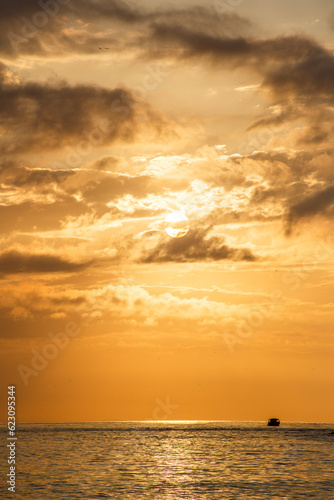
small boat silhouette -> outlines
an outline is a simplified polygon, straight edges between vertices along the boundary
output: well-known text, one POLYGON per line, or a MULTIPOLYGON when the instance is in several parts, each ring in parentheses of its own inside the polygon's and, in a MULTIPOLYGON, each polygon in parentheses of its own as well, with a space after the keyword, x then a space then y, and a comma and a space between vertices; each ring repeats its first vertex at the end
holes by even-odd
POLYGON ((279 426, 280 424, 280 420, 277 418, 272 418, 268 419, 267 427, 268 426, 279 426))

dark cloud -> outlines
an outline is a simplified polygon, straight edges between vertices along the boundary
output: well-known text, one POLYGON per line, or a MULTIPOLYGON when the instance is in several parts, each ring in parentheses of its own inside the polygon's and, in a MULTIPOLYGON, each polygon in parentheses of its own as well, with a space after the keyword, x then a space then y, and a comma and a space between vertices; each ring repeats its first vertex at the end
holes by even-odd
POLYGON ((332 169, 327 166, 332 164, 334 156, 334 150, 324 148, 317 151, 311 150, 302 150, 293 152, 289 151, 268 151, 256 152, 243 158, 243 162, 247 159, 251 160, 254 164, 254 168, 259 168, 264 177, 271 187, 277 188, 281 190, 282 195, 284 195, 289 185, 293 186, 297 186, 297 190, 308 185, 303 183, 304 178, 312 175, 319 181, 331 182, 334 178, 332 169))
POLYGON ((92 261, 88 261, 81 263, 77 263, 70 261, 65 258, 53 255, 43 254, 24 254, 14 250, 4 252, 0 256, 0 274, 6 275, 7 274, 13 274, 21 272, 24 273, 49 273, 60 272, 71 273, 80 271, 92 264, 92 261))
POLYGON ((160 12, 151 13, 147 17, 151 27, 156 28, 161 25, 166 25, 181 29, 184 28, 190 29, 198 33, 209 34, 216 36, 237 37, 241 34, 246 35, 254 32, 254 27, 250 20, 240 16, 235 12, 226 12, 221 17, 212 4, 212 8, 197 6, 191 6, 191 8, 165 9, 160 12))
POLYGON ((47 187, 48 185, 59 184, 76 173, 69 170, 55 170, 47 168, 33 168, 25 166, 21 163, 10 160, 3 160, 0 164, 0 179, 3 189, 7 188, 38 187, 41 194, 41 190, 51 191, 55 188, 47 187))
MULTIPOLYGON (((197 6, 187 9, 170 9, 166 8, 153 11, 118 0, 88 0, 84 2, 73 0, 64 3, 59 0, 40 1, 22 0, 16 0, 7 4, 3 10, 0 25, 0 53, 14 57, 20 53, 25 54, 42 54, 47 56, 51 54, 84 53, 99 53, 99 47, 120 51, 127 48, 128 37, 123 31, 121 41, 119 36, 115 36, 111 28, 118 24, 127 25, 128 29, 138 29, 138 25, 143 28, 144 33, 154 24, 163 22, 173 26, 190 27, 200 32, 207 32, 229 36, 235 36, 239 33, 248 33, 251 23, 232 12, 225 12, 223 17, 213 8, 208 8, 197 6), (98 23, 100 29, 96 29, 98 23)), ((136 44, 132 42, 132 49, 136 44)))
MULTIPOLYGON (((323 120, 323 116, 319 116, 320 122, 318 123, 310 123, 306 130, 301 134, 296 143, 300 145, 305 145, 305 144, 313 146, 320 145, 331 141, 332 139, 334 127, 327 127, 323 120)), ((331 118, 334 119, 334 113, 331 118)))
POLYGON ((38 54, 47 56, 51 54, 65 55, 69 52, 84 53, 98 52, 100 44, 104 47, 107 42, 110 48, 114 46, 121 51, 121 46, 117 38, 112 36, 108 30, 104 35, 103 30, 90 30, 86 27, 99 18, 109 18, 117 21, 132 22, 140 19, 140 12, 117 0, 105 1, 97 1, 91 0, 83 3, 75 0, 51 0, 47 1, 39 0, 15 0, 1 7, 0 34, 0 52, 7 56, 15 57, 20 54, 38 54), (86 25, 84 30, 82 24, 86 25))
MULTIPOLYGON (((60 25, 59 20, 55 15, 48 15, 38 4, 37 0, 14 0, 11 2, 2 2, 1 8, 0 31, 0 51, 3 55, 15 57, 20 52, 34 54, 38 54, 43 52, 42 40, 41 33, 46 31, 50 34, 55 32, 60 25)), ((58 14, 65 13, 65 8, 56 1, 56 7, 54 11, 58 14)))
POLYGON ((191 57, 205 55, 217 59, 237 62, 242 65, 251 63, 305 59, 322 51, 321 47, 305 38, 296 36, 265 40, 255 39, 256 31, 251 22, 233 12, 225 11, 223 17, 213 4, 209 7, 195 6, 188 8, 167 8, 152 10, 118 0, 89 0, 82 2, 75 0, 61 4, 53 0, 53 13, 42 7, 43 2, 16 0, 7 7, 2 17, 3 28, 0 32, 0 52, 14 56, 19 52, 26 53, 61 54, 66 55, 66 51, 82 53, 96 53, 107 44, 110 50, 133 49, 140 45, 147 48, 153 56, 172 55, 179 56, 174 49, 181 49, 181 57, 191 57), (123 31, 122 42, 113 32, 114 23, 126 23, 127 33, 123 31), (138 27, 142 27, 142 34, 138 35, 138 27), (94 28, 94 23, 99 23, 99 29, 94 28), (43 24, 43 14, 46 20, 43 24))
POLYGON ((224 244, 224 239, 216 237, 207 237, 210 228, 191 230, 187 235, 181 238, 168 238, 164 237, 162 241, 153 249, 147 252, 147 254, 142 256, 140 260, 143 263, 185 262, 208 261, 217 261, 229 259, 235 260, 253 261, 257 259, 249 249, 239 248, 232 248, 224 244))
POLYGON ((255 188, 252 194, 250 201, 250 203, 258 204, 262 204, 269 201, 274 201, 281 200, 282 198, 282 190, 279 188, 267 188, 263 186, 258 186, 260 187, 255 188))
MULTIPOLYGON (((43 51, 52 54, 64 49, 76 52, 99 52, 99 44, 109 43, 109 48, 118 50, 127 49, 132 51, 141 45, 153 57, 197 58, 205 57, 217 62, 231 63, 236 66, 251 67, 264 76, 264 85, 281 94, 289 93, 307 95, 312 95, 314 88, 321 93, 333 95, 333 55, 315 41, 302 35, 282 36, 270 39, 260 39, 248 19, 240 18, 235 12, 225 12, 223 17, 214 7, 170 8, 159 10, 148 10, 138 5, 131 4, 118 0, 90 0, 83 2, 75 0, 60 5, 54 0, 56 15, 49 15, 48 22, 29 37, 19 47, 26 51, 32 43, 31 51, 43 51), (121 42, 119 35, 115 36, 110 28, 115 21, 127 24, 127 32, 123 34, 121 42), (47 49, 42 48, 49 45, 40 39, 47 32, 57 36, 57 43, 47 49), (100 23, 99 30, 87 31, 87 26, 95 22, 100 23), (101 33, 108 23, 107 35, 98 40, 95 32, 101 33), (138 27, 143 27, 142 33, 138 35, 138 27)), ((41 3, 34 1, 15 0, 6 6, 2 19, 8 28, 1 30, 0 48, 8 52, 8 35, 11 24, 15 24, 16 32, 24 30, 24 18, 32 23, 37 20, 36 13, 42 10, 41 3)))
POLYGON ((295 96, 313 99, 316 96, 333 102, 334 94, 334 56, 323 49, 307 55, 300 61, 287 62, 275 70, 269 71, 264 81, 264 86, 268 86, 274 91, 276 96, 295 96))
POLYGON ((254 36, 247 36, 243 33, 237 36, 229 36, 202 31, 192 26, 155 22, 152 27, 150 39, 156 41, 151 52, 151 57, 173 57, 174 59, 196 61, 200 59, 212 63, 216 69, 222 66, 248 68, 259 74, 262 80, 261 88, 267 92, 272 104, 281 106, 281 112, 262 117, 254 122, 248 130, 259 128, 272 128, 292 122, 303 121, 305 126, 294 138, 296 145, 308 146, 329 144, 334 131, 334 115, 333 111, 334 97, 334 53, 312 39, 302 35, 280 36, 270 39, 264 39, 254 36))
MULTIPOLYGON (((161 55, 174 55, 174 57, 183 59, 204 57, 216 63, 226 63, 241 67, 250 67, 260 74, 263 79, 262 86, 271 90, 276 99, 281 98, 285 101, 289 98, 296 98, 303 109, 304 104, 301 99, 307 99, 307 104, 332 103, 334 95, 334 57, 332 53, 310 38, 300 35, 282 36, 271 39, 258 39, 244 36, 234 37, 218 36, 194 30, 187 27, 175 26, 164 24, 156 24, 153 28, 151 37, 159 42, 162 49, 161 55)), ((295 118, 298 110, 289 100, 281 115, 264 119, 255 123, 252 127, 279 124, 288 119, 295 118)), ((155 55, 159 54, 159 49, 155 48, 155 55)))
POLYGON ((268 90, 273 104, 281 106, 280 113, 263 117, 253 123, 249 128, 250 130, 262 127, 272 129, 290 122, 304 121, 304 129, 295 138, 296 144, 306 146, 330 144, 334 129, 333 125, 334 115, 333 111, 334 97, 334 57, 333 53, 321 47, 313 41, 304 39, 305 46, 304 51, 301 42, 303 38, 299 38, 299 43, 292 43, 291 52, 295 56, 291 59, 287 58, 274 65, 263 64, 260 70, 263 78, 262 88, 268 90), (297 52, 292 49, 298 48, 297 52))
POLYGON ((164 22, 172 26, 187 27, 202 32, 208 32, 232 36, 241 31, 245 33, 250 30, 252 25, 250 21, 237 15, 235 12, 225 12, 222 18, 214 7, 210 8, 199 6, 191 6, 191 8, 164 8, 153 10, 144 8, 138 5, 130 5, 124 1, 116 0, 89 0, 83 3, 79 0, 71 0, 68 6, 68 10, 69 16, 72 12, 75 18, 79 18, 85 20, 99 19, 113 21, 123 22, 131 26, 137 23, 153 26, 158 23, 164 22))
POLYGON ((260 73, 271 63, 299 62, 327 55, 327 51, 314 41, 306 37, 294 35, 277 37, 272 39, 259 39, 242 36, 231 37, 202 32, 181 25, 157 24, 153 25, 151 37, 161 42, 166 55, 168 47, 181 49, 181 53, 175 53, 175 57, 188 58, 206 56, 217 62, 221 61, 232 62, 237 65, 246 66, 253 66, 261 62, 261 66, 254 66, 260 73))
POLYGON ((298 120, 301 116, 301 110, 293 106, 289 102, 280 113, 269 116, 265 116, 259 119, 254 122, 248 127, 247 131, 250 131, 259 128, 276 126, 280 126, 287 122, 292 122, 290 121, 298 120))
MULTIPOLYGON (((16 55, 8 35, 10 31, 27 39, 19 45, 19 51, 47 56, 77 52, 98 52, 98 39, 112 49, 129 50, 144 57, 160 58, 197 64, 199 60, 215 64, 215 68, 226 66, 252 69, 262 80, 262 85, 273 105, 280 105, 280 111, 257 119, 248 130, 274 127, 299 120, 305 124, 294 134, 294 144, 315 148, 328 146, 333 135, 334 65, 334 53, 304 35, 282 36, 265 39, 253 31, 251 23, 235 14, 225 12, 223 18, 212 7, 170 8, 154 11, 118 0, 90 0, 83 2, 75 0, 59 5, 56 15, 50 15, 46 25, 27 36, 28 24, 24 18, 33 23, 37 20, 36 13, 42 9, 40 2, 16 0, 4 6, 0 27, 7 25, 0 33, 0 52, 16 55), (121 29, 125 36, 118 36, 121 29)), ((44 149, 71 148, 70 159, 61 169, 59 180, 69 196, 79 191, 87 207, 98 200, 102 205, 113 199, 129 194, 137 198, 162 191, 159 182, 149 176, 125 176, 109 173, 118 167, 117 158, 102 159, 95 164, 96 177, 74 175, 77 184, 65 174, 65 167, 78 166, 82 152, 117 141, 135 141, 145 126, 162 135, 168 128, 166 121, 147 106, 136 101, 130 91, 124 88, 106 89, 90 85, 71 86, 65 82, 41 84, 35 82, 19 83, 4 65, 0 65, 0 125, 6 132, 0 139, 1 148, 6 154, 44 149)), ((322 171, 316 161, 317 155, 308 156, 303 151, 298 158, 286 153, 276 152, 264 159, 259 152, 250 159, 263 167, 260 173, 267 182, 266 187, 259 187, 253 192, 251 204, 272 203, 283 210, 288 207, 287 228, 303 217, 303 203, 315 196, 304 181, 305 176, 312 174, 317 180, 330 179, 329 169, 322 171)), ((47 191, 52 183, 52 171, 13 166, 0 179, 17 188, 38 187, 47 191)), ((184 258, 190 260, 200 249, 193 248, 190 242, 198 233, 192 233, 181 240, 166 240, 157 247, 156 254, 149 257, 156 261, 167 259, 169 254, 182 258, 177 252, 177 248, 189 242, 184 258)), ((218 260, 215 251, 223 258, 235 258, 234 250, 204 233, 201 240, 210 260, 218 260)), ((222 169, 214 178, 214 184, 228 186, 227 175, 231 186, 246 184, 243 173, 234 179, 222 169)), ((164 187, 169 190, 186 188, 186 183, 165 183, 164 187)), ((315 206, 322 205, 315 199, 315 206)))
POLYGON ((307 218, 309 219, 318 214, 324 214, 329 207, 334 204, 334 186, 330 186, 313 194, 305 198, 299 202, 295 204, 290 207, 286 216, 285 227, 287 235, 291 234, 292 230, 295 225, 300 219, 307 218))
POLYGON ((96 168, 97 170, 106 171, 111 171, 117 166, 121 164, 121 159, 115 156, 106 156, 108 157, 103 157, 98 160, 94 163, 93 168, 96 168))
MULTIPOLYGON (((146 131, 153 131, 157 134, 167 134, 169 129, 167 120, 150 108, 147 104, 137 102, 128 90, 121 88, 111 90, 95 86, 83 85, 71 86, 64 82, 52 85, 33 82, 25 83, 1 83, 0 88, 0 124, 7 132, 1 136, 0 147, 3 153, 16 153, 42 149, 47 150, 57 149, 67 146, 72 147, 71 154, 77 161, 91 152, 93 148, 105 145, 117 140, 129 142, 134 141, 139 132, 146 131)), ((4 75, 5 70, 3 66, 1 74, 4 75)))
POLYGON ((30 15, 36 11, 41 10, 37 0, 13 0, 10 2, 3 2, 1 6, 1 19, 7 22, 13 19, 30 15))
POLYGON ((280 36, 270 39, 263 39, 253 36, 229 36, 204 32, 188 26, 172 25, 164 22, 153 24, 150 39, 156 41, 151 52, 151 57, 172 57, 178 60, 192 60, 197 62, 201 59, 214 65, 216 69, 222 66, 248 68, 259 74, 262 80, 261 88, 267 91, 272 104, 281 106, 281 112, 262 117, 254 122, 248 130, 259 128, 273 128, 291 122, 304 121, 305 127, 295 138, 296 145, 309 145, 328 144, 334 131, 333 122, 334 84, 334 54, 314 40, 302 35, 280 36))
POLYGON ((317 215, 331 219, 333 215, 330 209, 334 202, 334 174, 333 170, 334 152, 331 148, 305 151, 281 151, 257 152, 244 158, 244 161, 251 160, 255 171, 260 174, 264 181, 253 189, 251 195, 247 213, 252 213, 252 206, 261 213, 266 206, 269 215, 275 213, 276 217, 282 218, 286 235, 290 234, 301 219, 307 220, 317 215), (310 179, 314 180, 314 185, 310 184, 310 179))
MULTIPOLYGON (((316 108, 321 104, 333 105, 334 58, 332 53, 310 38, 301 35, 281 36, 269 39, 261 39, 249 21, 232 12, 224 12, 223 17, 215 7, 170 8, 147 10, 141 6, 117 0, 90 0, 86 2, 72 1, 58 6, 57 15, 50 16, 50 21, 21 45, 24 51, 30 48, 32 53, 44 50, 45 55, 72 52, 97 52, 108 43, 109 50, 127 50, 137 54, 140 50, 143 57, 184 59, 205 59, 220 65, 250 68, 261 75, 263 88, 269 89, 275 103, 282 102, 282 113, 278 116, 261 117, 251 128, 274 126, 304 118, 310 127, 315 118, 307 108, 316 108), (51 47, 43 38, 47 32, 58 39, 51 47), (127 29, 122 31, 122 38, 117 29, 113 31, 114 23, 125 23, 127 29), (102 35, 100 41, 95 37, 102 35)), ((13 23, 22 23, 22 16, 33 21, 37 9, 41 9, 39 2, 16 0, 13 7, 7 6, 3 18, 9 27, 13 23)), ((295 140, 300 143, 320 144, 329 140, 333 128, 320 125, 318 130, 308 130, 295 140)), ((94 102, 86 102, 93 112, 97 101, 107 106, 109 97, 113 98, 112 93, 101 95, 95 87, 91 94, 95 94, 94 102)), ((28 96, 22 96, 21 103, 25 98, 32 109, 35 105, 27 88, 28 96)), ((77 88, 76 94, 85 98, 85 88, 77 88)), ((0 35, 8 39, 8 28, 0 35)), ((63 91, 71 102, 70 90, 63 91)), ((124 136, 132 135, 133 127, 124 136)), ((79 96, 75 104, 82 104, 79 96)), ((58 96, 64 98, 59 91, 58 96)))

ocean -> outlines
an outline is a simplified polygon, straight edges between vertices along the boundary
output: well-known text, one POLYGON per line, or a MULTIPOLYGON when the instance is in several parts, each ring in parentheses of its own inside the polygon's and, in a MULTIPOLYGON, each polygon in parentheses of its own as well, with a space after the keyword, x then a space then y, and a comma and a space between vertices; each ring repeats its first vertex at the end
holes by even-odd
POLYGON ((160 500, 231 500, 247 499, 251 500, 302 499, 334 500, 334 424, 284 423, 278 428, 268 427, 262 422, 144 422, 131 422, 18 424, 16 448, 16 493, 7 492, 6 477, 8 470, 6 450, 7 430, 1 426, 2 459, 1 464, 1 498, 42 500, 61 499, 160 500))

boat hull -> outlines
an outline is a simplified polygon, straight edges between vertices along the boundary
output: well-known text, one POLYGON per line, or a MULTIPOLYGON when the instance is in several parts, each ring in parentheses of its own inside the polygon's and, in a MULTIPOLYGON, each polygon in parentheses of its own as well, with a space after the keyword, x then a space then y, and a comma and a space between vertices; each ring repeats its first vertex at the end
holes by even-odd
POLYGON ((272 418, 268 420, 267 426, 271 426, 278 427, 280 424, 280 420, 276 418, 272 418))

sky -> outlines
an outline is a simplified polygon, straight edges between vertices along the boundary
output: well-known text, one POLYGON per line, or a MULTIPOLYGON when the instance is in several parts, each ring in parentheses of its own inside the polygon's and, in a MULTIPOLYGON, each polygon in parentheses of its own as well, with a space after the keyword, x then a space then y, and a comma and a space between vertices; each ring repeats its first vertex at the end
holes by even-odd
POLYGON ((2 2, 0 26, 0 263, 1 421, 6 421, 7 385, 16 384, 18 421, 27 422, 139 420, 265 420, 277 416, 283 421, 334 422, 333 386, 334 196, 334 11, 332 1, 195 0, 127 2, 119 0, 47 0, 2 2))

